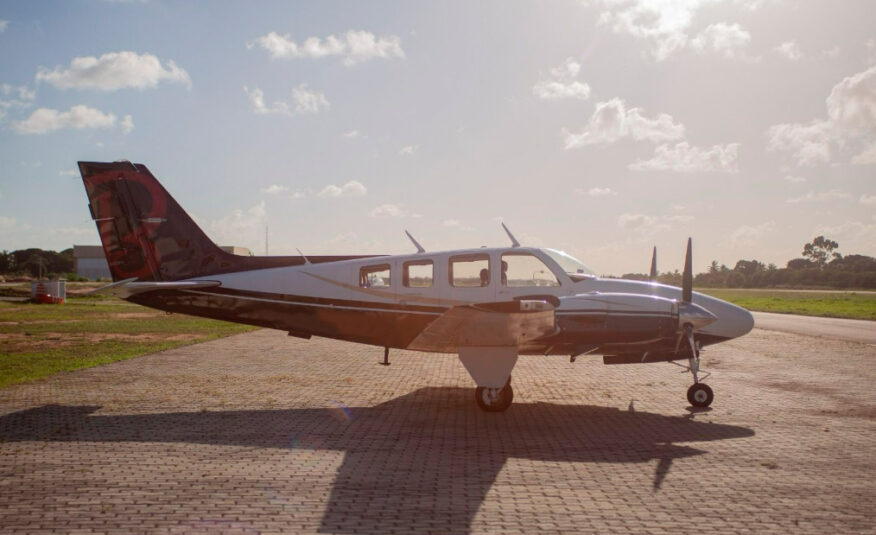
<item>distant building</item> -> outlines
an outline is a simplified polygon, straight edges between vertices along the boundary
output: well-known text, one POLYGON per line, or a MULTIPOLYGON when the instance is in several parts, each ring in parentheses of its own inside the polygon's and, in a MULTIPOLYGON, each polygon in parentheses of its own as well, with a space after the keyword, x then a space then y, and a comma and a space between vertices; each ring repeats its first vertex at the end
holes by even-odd
POLYGON ((219 246, 224 251, 233 254, 243 256, 250 256, 251 254, 250 250, 246 247, 234 246, 219 246))
MULTIPOLYGON (((74 245, 75 272, 79 276, 94 280, 102 278, 105 279, 111 279, 111 275, 107 261, 102 246, 86 245, 74 245)), ((251 254, 249 249, 245 247, 233 246, 220 246, 223 251, 236 255, 247 256, 251 254)))
POLYGON ((111 278, 109 267, 102 246, 86 245, 74 245, 73 250, 75 263, 74 267, 77 275, 83 277, 93 280, 100 278, 109 279, 111 278))

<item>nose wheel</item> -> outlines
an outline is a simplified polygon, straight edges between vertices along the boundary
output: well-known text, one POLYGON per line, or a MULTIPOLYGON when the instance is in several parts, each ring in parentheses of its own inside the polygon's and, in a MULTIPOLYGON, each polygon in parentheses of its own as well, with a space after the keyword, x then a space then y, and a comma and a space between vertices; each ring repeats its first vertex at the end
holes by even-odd
POLYGON ((687 390, 687 398, 691 405, 695 407, 700 407, 702 408, 710 406, 714 398, 714 395, 712 389, 704 383, 695 383, 687 390))

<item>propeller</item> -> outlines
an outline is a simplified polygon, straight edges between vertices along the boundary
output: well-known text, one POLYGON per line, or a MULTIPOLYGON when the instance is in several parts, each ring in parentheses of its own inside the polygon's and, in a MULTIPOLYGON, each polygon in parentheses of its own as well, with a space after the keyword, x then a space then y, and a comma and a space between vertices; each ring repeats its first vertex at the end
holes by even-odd
POLYGON ((692 241, 690 237, 689 237, 687 245, 682 281, 682 303, 690 303, 692 300, 692 241))
POLYGON ((696 358, 698 354, 694 337, 694 329, 704 327, 717 320, 716 316, 701 306, 692 303, 692 241, 689 237, 686 251, 684 268, 682 276, 682 299, 679 305, 679 332, 674 352, 677 356, 683 338, 687 338, 691 351, 691 357, 696 358))
POLYGON ((657 250, 655 245, 653 249, 650 271, 649 278, 649 282, 655 282, 657 278, 657 250))

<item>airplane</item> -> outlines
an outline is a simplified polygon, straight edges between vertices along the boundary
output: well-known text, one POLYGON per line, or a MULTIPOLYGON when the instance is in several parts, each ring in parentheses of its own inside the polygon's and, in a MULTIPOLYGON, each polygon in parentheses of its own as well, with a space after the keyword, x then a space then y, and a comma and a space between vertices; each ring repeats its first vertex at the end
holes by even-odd
POLYGON ((711 405, 715 393, 699 378, 701 348, 745 335, 755 324, 748 310, 692 290, 692 243, 688 238, 682 288, 656 283, 656 253, 654 249, 649 282, 602 278, 572 256, 555 249, 522 246, 504 224, 511 246, 428 252, 406 231, 418 252, 400 255, 296 256, 239 256, 221 250, 195 223, 145 166, 125 161, 77 163, 114 283, 100 289, 146 307, 286 331, 289 335, 306 339, 316 336, 384 347, 384 364, 389 365, 390 348, 456 354, 476 384, 475 401, 482 411, 502 412, 513 403, 511 375, 519 355, 567 355, 573 363, 579 356, 602 355, 605 365, 686 361, 694 382, 687 391, 688 402, 697 409, 711 405))

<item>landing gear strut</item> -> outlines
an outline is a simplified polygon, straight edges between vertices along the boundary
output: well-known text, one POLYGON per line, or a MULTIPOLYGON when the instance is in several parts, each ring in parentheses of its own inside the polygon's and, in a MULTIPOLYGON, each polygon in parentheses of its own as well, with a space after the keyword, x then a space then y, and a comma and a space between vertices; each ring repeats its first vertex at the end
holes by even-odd
POLYGON ((503 388, 477 387, 475 391, 476 401, 480 409, 489 412, 501 412, 507 410, 513 402, 513 389, 510 384, 511 378, 509 377, 507 382, 503 388))
POLYGON ((688 338, 691 349, 691 355, 689 359, 689 369, 693 376, 694 384, 687 390, 687 399, 693 407, 703 408, 710 406, 714 398, 714 394, 711 388, 704 383, 699 383, 699 362, 700 360, 698 344, 694 341, 692 325, 688 324, 684 325, 684 333, 688 338))

